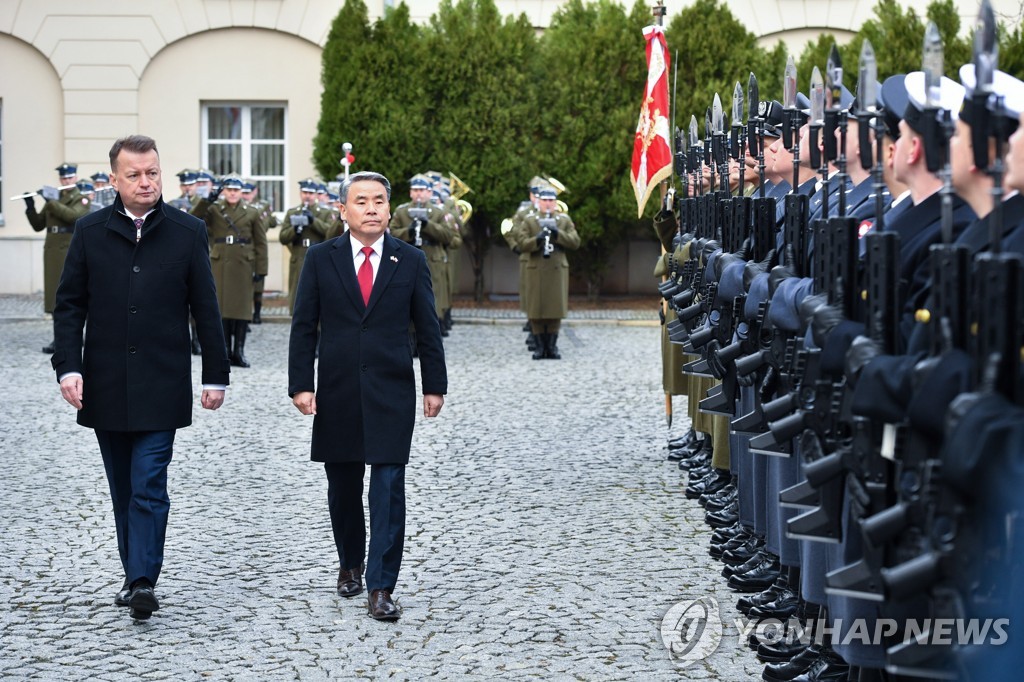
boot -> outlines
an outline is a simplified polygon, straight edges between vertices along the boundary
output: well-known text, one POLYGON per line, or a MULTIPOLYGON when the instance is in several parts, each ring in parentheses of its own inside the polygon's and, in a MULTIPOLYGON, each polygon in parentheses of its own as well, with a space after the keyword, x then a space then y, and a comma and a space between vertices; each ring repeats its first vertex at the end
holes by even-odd
POLYGON ((190 321, 190 324, 191 353, 196 356, 201 355, 201 347, 199 341, 194 319, 190 321))
POLYGON ((538 341, 537 337, 532 331, 528 333, 525 343, 529 351, 534 351, 537 349, 538 341))
POLYGON ((41 349, 43 353, 50 354, 55 353, 55 340, 52 340, 49 344, 45 346, 41 349))
POLYGON ((536 334, 536 346, 532 356, 532 360, 539 360, 547 357, 548 333, 536 334))
POLYGON ((261 316, 262 300, 262 294, 257 294, 259 295, 254 296, 254 311, 253 315, 252 324, 258 325, 262 324, 261 316))
POLYGON ((226 352, 230 359, 232 352, 232 339, 234 328, 234 321, 230 319, 226 319, 222 318, 222 324, 226 348, 226 352))
POLYGON ((235 320, 235 332, 233 350, 230 358, 230 362, 232 366, 247 368, 251 366, 245 358, 244 351, 245 342, 247 334, 248 322, 243 320, 235 320))
POLYGON ((448 330, 451 330, 453 326, 453 321, 451 312, 451 308, 449 308, 444 311, 444 323, 448 330))
POLYGON ((545 357, 549 359, 562 359, 557 346, 558 333, 547 334, 548 339, 547 350, 545 357))
POLYGON ((522 328, 522 331, 530 333, 532 331, 530 323, 528 319, 524 324, 522 328))
POLYGON ((438 319, 439 326, 440 332, 442 337, 448 337, 449 335, 448 327, 446 325, 443 316, 438 319))

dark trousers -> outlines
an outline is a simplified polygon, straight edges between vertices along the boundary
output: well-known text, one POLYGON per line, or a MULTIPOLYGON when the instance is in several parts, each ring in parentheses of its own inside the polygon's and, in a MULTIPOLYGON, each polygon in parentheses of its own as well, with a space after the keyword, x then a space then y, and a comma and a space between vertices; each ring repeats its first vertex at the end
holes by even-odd
POLYGON ((119 553, 125 576, 129 583, 145 577, 155 586, 161 570, 166 529, 170 505, 166 486, 168 466, 171 460, 175 431, 123 432, 96 430, 112 500, 119 553))
POLYGON ((328 500, 333 532, 341 567, 346 570, 359 567, 366 560, 365 580, 368 592, 377 589, 393 590, 396 585, 402 559, 405 525, 405 464, 372 464, 371 469, 368 503, 370 519, 370 539, 368 553, 366 549, 366 530, 362 499, 365 465, 361 463, 324 463, 328 482, 328 500))

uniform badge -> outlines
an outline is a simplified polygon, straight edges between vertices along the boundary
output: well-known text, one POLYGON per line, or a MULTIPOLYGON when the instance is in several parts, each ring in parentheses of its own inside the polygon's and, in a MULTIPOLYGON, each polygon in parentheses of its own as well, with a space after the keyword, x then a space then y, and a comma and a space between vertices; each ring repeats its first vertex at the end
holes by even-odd
POLYGON ((765 116, 767 109, 767 101, 760 101, 758 105, 758 115, 761 117, 765 116))
POLYGON ((870 220, 863 220, 858 227, 858 238, 862 238, 872 231, 873 226, 873 222, 870 220))

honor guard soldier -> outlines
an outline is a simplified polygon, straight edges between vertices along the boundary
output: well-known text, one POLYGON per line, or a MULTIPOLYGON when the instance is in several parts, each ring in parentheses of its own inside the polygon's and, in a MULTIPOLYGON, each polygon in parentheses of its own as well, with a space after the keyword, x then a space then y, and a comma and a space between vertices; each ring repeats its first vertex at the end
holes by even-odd
POLYGON ((300 274, 308 248, 313 245, 325 241, 330 224, 327 213, 321 210, 317 203, 317 183, 311 179, 306 179, 299 182, 300 188, 300 204, 288 210, 283 218, 279 241, 289 249, 291 255, 289 267, 289 311, 294 312, 296 293, 300 274))
MULTIPOLYGON (((269 201, 258 198, 258 186, 252 182, 244 182, 242 188, 242 197, 250 205, 258 209, 260 213, 260 229, 263 234, 263 239, 265 242, 268 230, 278 226, 277 218, 273 214, 269 201)), ((265 276, 254 274, 253 311, 252 324, 261 324, 261 313, 265 283, 265 276)))
POLYGON ((244 352, 248 324, 252 319, 252 309, 254 277, 266 276, 268 265, 268 252, 265 232, 260 229, 260 210, 241 199, 242 181, 238 176, 227 176, 220 187, 198 202, 190 213, 206 221, 211 245, 211 262, 231 365, 241 367, 249 367, 244 352))
POLYGON ((75 184, 81 194, 90 201, 90 212, 94 212, 104 207, 96 202, 96 192, 93 183, 87 180, 80 180, 75 184))
POLYGON ((435 301, 435 308, 443 337, 448 335, 444 320, 444 311, 450 307, 450 295, 447 270, 447 247, 454 239, 454 231, 451 227, 451 217, 440 208, 431 204, 432 183, 426 175, 419 174, 410 179, 410 202, 400 205, 393 214, 389 225, 392 236, 412 244, 423 250, 427 258, 435 301))
MULTIPOLYGON (((526 276, 526 265, 529 260, 529 254, 521 252, 515 242, 515 235, 523 219, 532 211, 537 211, 538 193, 541 187, 548 184, 540 176, 535 176, 528 182, 529 199, 521 202, 512 218, 502 224, 501 232, 509 247, 518 256, 519 264, 519 283, 518 287, 520 310, 526 315, 526 298, 523 288, 526 276)), ((527 348, 532 351, 536 349, 536 341, 528 319, 523 328, 528 334, 526 341, 527 348)))
POLYGON ((193 205, 193 198, 197 180, 197 176, 195 172, 187 169, 177 173, 181 195, 167 203, 175 208, 186 212, 190 211, 193 205))
POLYGON ((108 173, 100 171, 90 176, 95 192, 95 196, 90 198, 92 202, 92 210, 94 211, 107 206, 112 205, 117 193, 115 188, 110 185, 110 178, 108 173))
POLYGON ((347 230, 347 226, 341 217, 340 200, 340 195, 332 192, 328 192, 329 207, 331 212, 331 218, 330 225, 327 231, 326 239, 330 239, 341 235, 347 230))
POLYGON ((213 190, 215 178, 211 172, 201 169, 195 172, 195 183, 191 197, 191 204, 194 208, 201 199, 208 197, 213 190))
MULTIPOLYGON (((44 312, 53 313, 57 288, 76 221, 90 212, 91 201, 81 194, 76 185, 77 177, 77 166, 65 163, 57 167, 61 188, 45 186, 39 193, 45 201, 41 211, 37 212, 33 196, 25 197, 26 215, 33 229, 38 232, 45 230, 46 234, 43 248, 44 264, 44 312)), ((41 350, 49 354, 54 353, 54 344, 52 341, 41 350)))
POLYGON ((523 287, 527 315, 537 341, 533 359, 560 359, 557 342, 561 319, 567 314, 568 306, 569 264, 564 250, 576 250, 580 244, 580 239, 572 221, 567 214, 558 212, 556 190, 549 186, 538 191, 538 210, 527 214, 516 231, 514 239, 519 250, 528 256, 523 287))

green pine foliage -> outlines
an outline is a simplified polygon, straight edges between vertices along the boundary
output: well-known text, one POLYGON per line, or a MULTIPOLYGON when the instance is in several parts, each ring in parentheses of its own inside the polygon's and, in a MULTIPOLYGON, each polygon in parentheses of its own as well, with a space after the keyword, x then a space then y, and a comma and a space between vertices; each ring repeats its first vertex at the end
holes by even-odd
POLYGON ((535 147, 540 166, 535 170, 556 178, 570 190, 562 195, 582 239, 581 249, 570 254, 574 275, 585 280, 590 296, 597 296, 612 250, 625 240, 630 229, 636 226, 635 199, 629 178, 633 145, 633 137, 646 76, 642 28, 650 22, 650 8, 638 0, 628 14, 622 6, 609 0, 585 3, 581 0, 570 0, 556 12, 542 42, 543 84, 540 90, 541 137, 535 147))
POLYGON ((502 18, 492 0, 443 0, 425 38, 429 68, 426 78, 428 97, 412 106, 425 106, 428 112, 427 125, 417 130, 428 151, 426 165, 443 173, 453 172, 474 190, 466 198, 475 209, 466 238, 476 277, 476 294, 482 296, 484 256, 496 237, 501 220, 511 215, 525 194, 525 184, 536 171, 538 128, 539 65, 536 33, 525 16, 502 18))

